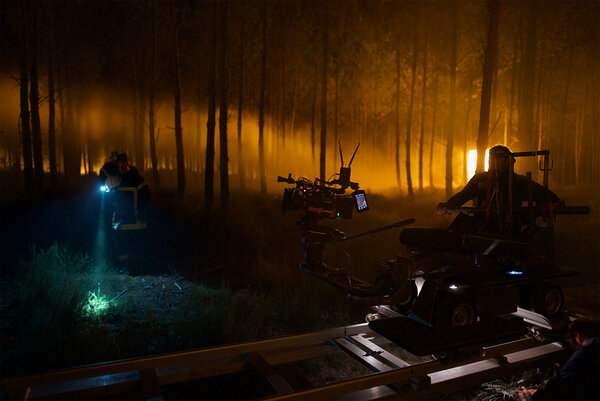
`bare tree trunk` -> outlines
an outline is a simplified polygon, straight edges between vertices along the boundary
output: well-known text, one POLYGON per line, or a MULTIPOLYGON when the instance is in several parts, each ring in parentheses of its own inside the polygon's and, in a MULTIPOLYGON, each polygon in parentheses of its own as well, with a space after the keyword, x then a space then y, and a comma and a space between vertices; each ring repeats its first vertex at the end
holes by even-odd
MULTIPOLYGON (((284 36, 282 52, 282 61, 281 74, 282 78, 281 87, 281 99, 280 103, 281 107, 280 116, 280 125, 282 145, 285 150, 286 142, 286 61, 285 34, 284 36)), ((285 25, 284 27, 284 33, 285 31, 285 25)), ((279 151, 277 154, 279 155, 279 151)))
POLYGON ((575 131, 574 152, 575 181, 575 185, 578 185, 580 182, 580 170, 581 164, 582 144, 584 124, 585 112, 585 103, 587 96, 587 86, 586 88, 584 98, 582 102, 577 106, 575 124, 575 131))
POLYGON ((21 47, 21 56, 19 65, 20 105, 20 118, 24 174, 25 188, 27 192, 33 190, 33 166, 32 143, 30 123, 30 116, 28 99, 29 95, 28 93, 29 81, 27 63, 27 32, 26 3, 22 0, 20 5, 21 7, 21 36, 22 40, 21 47))
POLYGON ((377 100, 379 99, 379 84, 376 73, 373 78, 373 83, 374 97, 372 102, 373 110, 371 114, 371 119, 370 123, 367 119, 367 126, 369 130, 372 151, 371 154, 371 163, 374 163, 377 158, 376 150, 377 152, 378 134, 378 125, 377 118, 378 112, 377 108, 378 104, 377 100))
POLYGON ((508 122, 507 133, 504 139, 504 145, 509 146, 511 142, 509 142, 512 137, 514 133, 513 124, 514 102, 515 96, 517 92, 516 85, 516 79, 518 74, 517 59, 517 52, 518 50, 517 41, 515 37, 514 50, 514 54, 512 60, 511 85, 510 99, 508 117, 508 122))
POLYGON ((174 0, 171 0, 171 17, 173 26, 174 42, 174 65, 175 81, 174 100, 175 108, 174 112, 175 128, 176 155, 177 167, 177 193, 180 197, 184 195, 185 191, 185 169, 183 147, 182 136, 181 113, 181 100, 180 77, 180 61, 178 37, 177 23, 175 19, 174 0))
POLYGON ((148 104, 149 140, 152 173, 153 177, 153 183, 156 188, 160 188, 160 180, 158 170, 158 163, 156 151, 155 128, 155 108, 154 104, 155 84, 157 57, 157 7, 157 3, 152 3, 153 13, 153 24, 152 33, 153 37, 149 85, 148 104))
POLYGON ((266 74, 266 40, 267 16, 266 12, 267 4, 266 0, 263 0, 262 9, 262 43, 261 66, 260 100, 259 101, 259 139, 258 143, 259 157, 259 166, 260 184, 261 194, 267 194, 265 171, 264 139, 264 106, 265 96, 266 74))
POLYGON ((65 185, 68 187, 79 174, 79 161, 80 155, 77 149, 78 148, 73 130, 74 125, 73 120, 73 102, 72 89, 70 85, 70 73, 68 48, 65 47, 63 56, 65 68, 64 75, 64 80, 61 74, 60 62, 57 71, 57 80, 59 88, 59 100, 61 111, 61 140, 63 152, 63 164, 65 180, 65 185))
POLYGON ((395 138, 395 155, 396 167, 397 187, 401 192, 401 181, 400 158, 400 85, 401 73, 400 52, 399 48, 396 48, 396 97, 395 101, 396 105, 395 138))
POLYGON ((66 115, 66 98, 65 91, 63 85, 63 81, 61 73, 61 64, 57 46, 57 84, 58 88, 57 99, 60 106, 60 124, 61 140, 62 148, 63 170, 66 180, 67 164, 66 166, 67 158, 66 154, 68 150, 67 146, 66 137, 67 128, 66 115))
POLYGON ((411 160, 410 156, 411 150, 411 140, 412 118, 415 90, 417 58, 417 48, 418 42, 417 35, 415 32, 413 42, 413 58, 411 72, 412 76, 411 80, 411 84, 407 114, 406 139, 405 145, 406 159, 407 186, 409 199, 413 200, 414 194, 412 185, 411 168, 411 160))
POLYGON ((456 99, 456 76, 458 35, 457 30, 457 0, 453 0, 451 4, 452 10, 451 54, 450 69, 450 96, 449 115, 447 141, 446 154, 446 176, 445 180, 446 196, 448 198, 453 194, 453 176, 452 171, 453 153, 454 133, 455 129, 456 99))
MULTIPOLYGON (((53 185, 57 185, 57 172, 56 149, 56 140, 55 136, 56 132, 56 116, 54 80, 53 56, 54 48, 54 28, 51 27, 48 46, 48 107, 49 105, 48 134, 49 160, 50 170, 50 178, 53 185)), ((48 21, 52 21, 51 12, 51 2, 47 2, 47 9, 48 21)))
MULTIPOLYGON (((539 150, 544 149, 542 148, 543 140, 543 120, 544 100, 543 87, 542 83, 544 74, 544 62, 545 46, 545 42, 542 42, 538 79, 537 98, 536 114, 537 130, 537 145, 536 149, 539 150)), ((543 171, 538 170, 538 180, 543 179, 543 171)), ((542 159, 538 156, 538 160, 542 159)))
POLYGON ((41 124, 39 110, 39 97, 38 78, 37 55, 38 20, 37 13, 37 3, 33 2, 33 31, 31 37, 31 57, 29 66, 30 68, 30 89, 29 96, 31 115, 31 129, 33 150, 34 170, 34 179, 36 188, 40 190, 43 188, 43 181, 44 175, 42 149, 41 132, 41 124))
POLYGON ((138 129, 136 133, 138 139, 137 142, 140 146, 136 146, 136 166, 141 173, 145 170, 145 148, 144 144, 145 118, 145 108, 146 86, 145 82, 146 78, 145 73, 146 61, 142 59, 142 75, 140 78, 138 98, 138 107, 137 105, 138 112, 137 116, 138 120, 138 129))
POLYGON ((537 20, 537 1, 533 0, 525 4, 527 8, 526 27, 526 37, 525 50, 522 66, 521 93, 518 128, 520 141, 527 150, 533 146, 534 131, 533 128, 533 109, 535 93, 534 89, 535 81, 535 66, 537 42, 536 40, 537 20))
POLYGON ((130 55, 131 81, 131 102, 132 122, 133 144, 133 152, 129 157, 133 159, 137 166, 140 146, 139 125, 140 121, 139 116, 140 110, 138 109, 139 105, 138 96, 139 98, 138 87, 138 81, 136 63, 136 58, 133 53, 131 50, 130 55))
POLYGON ((465 118, 465 130, 463 158, 463 172, 465 179, 465 183, 469 180, 468 173, 468 149, 470 137, 470 123, 470 114, 472 99, 472 90, 473 80, 469 78, 469 82, 467 92, 467 96, 465 118))
POLYGON ((315 134, 316 128, 316 110, 317 98, 318 76, 318 65, 315 61, 314 81, 313 92, 312 110, 311 125, 311 144, 312 160, 314 165, 315 155, 315 142, 316 132, 315 134))
POLYGON ((335 166, 337 160, 336 156, 337 156, 336 148, 338 143, 338 105, 339 101, 338 97, 339 87, 339 63, 336 59, 335 70, 335 83, 334 106, 334 131, 333 154, 333 161, 335 166))
POLYGON ((221 49, 219 59, 219 72, 220 107, 219 114, 220 164, 220 189, 221 205, 225 207, 228 202, 229 196, 228 147, 227 132, 228 97, 227 66, 227 1, 223 0, 219 2, 221 10, 221 49))
POLYGON ((81 100, 80 89, 76 90, 72 84, 73 80, 72 69, 70 63, 67 63, 67 82, 68 82, 66 94, 68 98, 66 102, 67 106, 66 112, 69 137, 69 143, 71 150, 69 159, 72 165, 70 171, 69 186, 72 183, 76 183, 81 175, 82 149, 82 142, 80 137, 81 119, 81 100))
POLYGON ((498 30, 500 7, 499 0, 487 0, 489 21, 488 26, 487 42, 483 70, 483 78, 481 98, 479 127, 477 141, 477 164, 476 171, 480 172, 484 171, 485 154, 487 146, 489 125, 491 96, 494 76, 497 64, 498 52, 498 30))
POLYGON ((325 173, 326 165, 326 137, 327 115, 327 72, 328 50, 328 24, 329 20, 328 13, 328 2, 325 0, 324 8, 323 23, 323 33, 322 42, 323 48, 322 61, 323 69, 322 67, 321 104, 321 127, 320 150, 320 178, 323 182, 326 178, 325 173))
POLYGON ((568 97, 570 88, 570 84, 572 72, 573 56, 573 48, 571 45, 569 52, 569 56, 567 73, 567 77, 565 85, 565 90, 562 105, 561 116, 564 116, 560 120, 560 128, 562 143, 560 154, 561 161, 560 166, 560 181, 563 185, 567 183, 567 172, 566 168, 567 162, 567 155, 568 143, 571 139, 569 135, 566 134, 566 126, 565 122, 568 109, 568 97))
POLYGON ((216 97, 215 78, 216 72, 215 68, 216 64, 216 34, 217 8, 216 3, 213 3, 213 16, 212 21, 213 25, 210 29, 211 38, 210 39, 211 44, 208 58, 209 62, 208 85, 208 107, 207 134, 205 178, 205 202, 209 208, 214 200, 214 160, 215 154, 214 149, 216 117, 216 97))
POLYGON ((292 99, 291 112, 290 131, 294 139, 296 135, 295 131, 296 109, 297 100, 296 97, 297 84, 297 80, 294 76, 292 86, 292 99))
MULTIPOLYGON (((86 175, 92 173, 93 169, 93 156, 92 158, 93 148, 92 139, 90 134, 90 130, 88 127, 90 126, 89 121, 89 115, 86 115, 86 129, 84 130, 86 139, 86 148, 84 154, 84 163, 87 164, 86 175)), ((83 118, 80 112, 79 118, 83 118)))
POLYGON ((433 85, 433 109, 431 134, 431 138, 429 158, 429 171, 430 187, 434 188, 433 181, 433 158, 434 150, 435 134, 437 114, 438 86, 439 83, 437 74, 435 74, 433 85))
POLYGON ((424 46, 423 69, 422 95, 421 110, 420 134, 419 139, 419 159, 418 168, 419 190, 422 191, 423 189, 423 152, 424 142, 425 120, 426 98, 427 76, 427 65, 428 43, 427 36, 424 46))
MULTIPOLYGON (((238 98, 237 140, 238 173, 240 181, 240 187, 244 190, 245 184, 245 175, 242 144, 242 124, 243 102, 244 65, 244 46, 245 42, 244 29, 245 16, 242 16, 240 24, 240 57, 239 61, 240 65, 239 69, 240 71, 239 79, 238 98)), ((244 8, 244 2, 240 5, 244 8)))
POLYGON ((598 132, 600 132, 600 119, 597 112, 600 106, 600 72, 598 68, 596 68, 593 73, 591 82, 592 86, 592 101, 591 106, 593 111, 591 124, 592 134, 592 142, 590 148, 592 152, 591 168, 591 182, 599 182, 600 178, 600 142, 598 136, 598 132))

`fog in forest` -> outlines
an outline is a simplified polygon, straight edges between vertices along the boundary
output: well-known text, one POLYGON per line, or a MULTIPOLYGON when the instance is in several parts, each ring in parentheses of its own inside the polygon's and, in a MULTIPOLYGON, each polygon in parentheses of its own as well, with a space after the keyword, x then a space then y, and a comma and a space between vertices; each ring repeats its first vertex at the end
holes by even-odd
MULTIPOLYGON (((149 182, 154 183, 153 164, 163 190, 184 185, 186 191, 203 191, 207 174, 207 136, 214 135, 214 188, 218 193, 224 168, 231 187, 261 190, 260 146, 264 146, 265 179, 267 191, 279 191, 276 176, 319 177, 321 164, 325 162, 325 180, 340 167, 338 141, 342 146, 346 164, 360 142, 351 177, 365 188, 380 192, 459 187, 472 175, 476 166, 467 164, 469 152, 503 142, 514 151, 550 149, 554 165, 551 184, 568 185, 598 182, 600 146, 599 141, 600 48, 598 2, 582 1, 544 2, 460 1, 347 1, 223 2, 46 2, 2 2, 2 59, 0 127, 0 168, 24 173, 35 181, 41 170, 55 182, 97 171, 112 150, 127 153, 149 182), (21 97, 37 97, 24 113, 21 97), (207 130, 213 101, 215 132, 207 130), (181 159, 186 172, 177 179, 177 160, 181 159), (221 108, 227 106, 226 134, 222 125, 221 108), (39 122, 36 128, 33 103, 39 104, 39 122), (181 134, 182 149, 177 152, 176 132, 181 134), (176 109, 174 93, 179 91, 181 107, 176 109), (227 150, 227 164, 221 161, 222 148, 227 150), (179 129, 175 120, 175 114, 182 116, 179 129), (32 126, 23 135, 24 121, 32 126), (261 142, 260 114, 264 122, 261 142), (327 148, 321 154, 322 137, 327 148), (226 149, 220 145, 225 134, 226 149)), ((520 161, 514 168, 521 173, 537 166, 520 161)))

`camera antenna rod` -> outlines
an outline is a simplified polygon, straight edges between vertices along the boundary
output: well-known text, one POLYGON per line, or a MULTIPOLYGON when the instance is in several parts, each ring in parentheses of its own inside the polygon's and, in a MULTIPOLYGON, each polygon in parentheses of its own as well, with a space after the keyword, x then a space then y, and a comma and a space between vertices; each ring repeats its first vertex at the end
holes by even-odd
POLYGON ((339 146, 339 150, 341 162, 341 167, 345 166, 344 165, 343 154, 342 155, 341 141, 338 142, 339 146))
POLYGON ((360 142, 359 142, 355 150, 348 166, 349 168, 352 163, 355 156, 360 145, 360 142))

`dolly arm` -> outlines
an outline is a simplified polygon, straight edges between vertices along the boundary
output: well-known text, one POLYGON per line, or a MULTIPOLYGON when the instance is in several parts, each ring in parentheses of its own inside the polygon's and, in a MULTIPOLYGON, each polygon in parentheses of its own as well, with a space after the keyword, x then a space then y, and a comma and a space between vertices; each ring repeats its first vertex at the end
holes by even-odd
POLYGON ((353 239, 368 235, 371 235, 379 232, 388 230, 394 228, 396 228, 411 224, 415 222, 415 218, 411 218, 405 220, 388 225, 375 229, 365 232, 348 237, 347 237, 343 239, 344 241, 353 239))
MULTIPOLYGON (((551 210, 551 214, 583 215, 589 214, 590 210, 589 206, 559 206, 551 210)), ((447 209, 446 212, 448 214, 455 214, 462 213, 466 214, 473 213, 486 213, 488 208, 468 207, 459 207, 457 208, 447 209)), ((531 209, 528 207, 513 207, 513 212, 527 212, 531 209)), ((543 206, 538 206, 531 208, 535 211, 540 215, 546 210, 543 206)))

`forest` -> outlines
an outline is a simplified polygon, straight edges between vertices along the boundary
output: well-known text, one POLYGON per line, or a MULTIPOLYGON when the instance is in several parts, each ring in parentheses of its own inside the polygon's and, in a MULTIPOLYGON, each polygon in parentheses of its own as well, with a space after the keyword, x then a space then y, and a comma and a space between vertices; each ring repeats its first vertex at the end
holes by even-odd
MULTIPOLYGON (((362 322, 369 306, 348 301, 346 294, 299 270, 303 249, 295 217, 281 212, 282 177, 328 180, 352 159, 352 179, 369 195, 369 212, 343 221, 342 228, 352 235, 413 217, 420 226, 446 228, 451 219, 435 215, 435 205, 463 187, 476 172, 486 171, 485 150, 502 143, 515 152, 550 150, 549 187, 570 205, 590 207, 591 214, 556 217, 556 264, 574 266, 580 273, 565 291, 565 305, 598 312, 600 223, 600 1, 485 0, 135 0, 0 0, 0 337, 2 378, 86 364, 286 335, 362 322), (126 154, 152 191, 147 228, 134 233, 138 246, 128 267, 108 257, 111 236, 101 223, 106 194, 98 191, 100 170, 113 151, 126 154)), ((371 280, 379 263, 399 253, 398 229, 326 248, 325 258, 371 280)), ((513 166, 518 173, 533 172, 533 180, 542 184, 541 158, 520 158, 513 166)), ((307 375, 322 375, 319 365, 307 364, 307 375)), ((336 359, 325 364, 347 366, 336 359)), ((218 398, 208 391, 205 399, 218 398)))
MULTIPOLYGON (((2 98, 0 147, 2 170, 22 171, 25 189, 38 188, 43 185, 74 185, 80 175, 96 173, 111 150, 124 151, 155 188, 203 192, 209 203, 216 193, 226 200, 231 186, 264 192, 280 189, 274 184, 276 175, 327 176, 338 169, 338 141, 347 154, 361 143, 354 169, 357 178, 367 188, 379 191, 398 191, 412 196, 415 190, 444 187, 448 194, 468 180, 475 167, 469 165, 469 152, 503 142, 514 151, 551 149, 554 168, 551 179, 562 186, 599 182, 599 15, 597 2, 581 1, 545 2, 537 1, 345 1, 221 1, 2 2, 2 98)), ((484 170, 482 157, 477 170, 484 170)))

